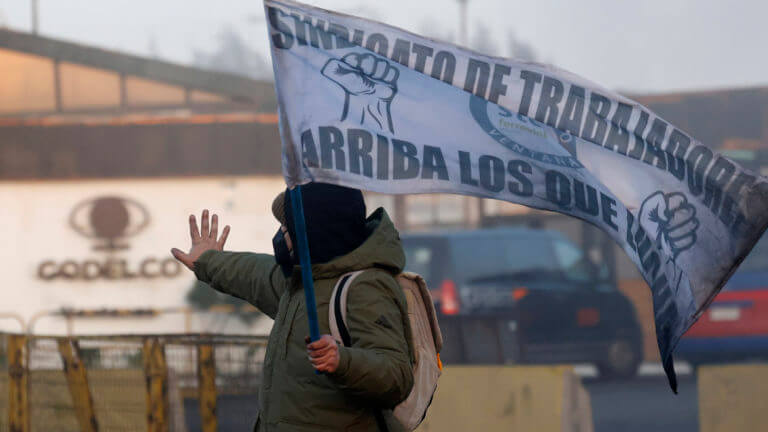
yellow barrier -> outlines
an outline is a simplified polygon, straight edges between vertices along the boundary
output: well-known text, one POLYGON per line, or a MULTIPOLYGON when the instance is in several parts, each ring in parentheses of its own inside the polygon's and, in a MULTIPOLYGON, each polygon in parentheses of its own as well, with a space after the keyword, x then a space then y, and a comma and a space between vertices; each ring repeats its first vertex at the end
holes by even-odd
POLYGON ((151 432, 164 432, 169 429, 168 424, 169 403, 168 390, 168 373, 165 350, 160 341, 156 340, 145 340, 143 352, 144 368, 146 376, 147 390, 147 430, 151 432))
POLYGON ((453 366, 445 368, 438 384, 438 390, 424 422, 419 428, 418 432, 484 431, 593 432, 590 398, 571 368, 566 366, 538 367, 453 366))
MULTIPOLYGON (((242 417, 247 421, 255 414, 252 409, 257 387, 261 379, 262 361, 266 344, 265 338, 213 335, 132 335, 63 337, 51 336, 24 336, 0 334, 0 389, 6 389, 0 397, 0 431, 54 430, 58 432, 90 430, 144 430, 173 431, 190 429, 208 431, 231 427, 233 420, 242 417), (199 406, 199 422, 185 426, 185 411, 199 406), (218 395, 227 397, 218 401, 229 413, 225 418, 216 417, 218 395), (233 405, 247 407, 238 415, 231 415, 233 405)), ((446 367, 428 417, 420 432, 481 431, 592 432, 590 399, 570 367, 514 367, 492 366, 462 367, 446 367)), ((249 427, 239 422, 238 430, 249 427)))
POLYGON ((210 345, 201 345, 197 347, 198 349, 198 381, 200 414, 202 422, 202 432, 215 432, 219 429, 216 415, 217 395, 215 379, 216 378, 215 357, 214 348, 210 345))
POLYGON ((10 432, 25 432, 29 431, 29 412, 28 395, 27 391, 28 387, 28 374, 27 337, 19 335, 9 336, 8 343, 8 374, 9 378, 8 393, 8 423, 10 432))
POLYGON ((78 423, 82 432, 97 432, 99 429, 86 371, 81 359, 82 355, 77 341, 73 341, 69 339, 58 339, 58 344, 62 359, 70 393, 73 403, 78 423))
POLYGON ((768 364, 753 364, 748 365, 706 366, 700 368, 698 372, 699 420, 701 432, 768 431, 768 364))
POLYGON ((22 432, 48 430, 55 432, 113 430, 187 431, 192 430, 213 431, 220 427, 239 430, 250 427, 261 371, 266 339, 261 337, 195 334, 191 335, 126 335, 69 337, 33 335, 29 336, 0 333, 0 431, 22 432), (225 419, 217 418, 217 395, 226 396, 224 404, 228 413, 225 419), (192 415, 196 410, 199 406, 199 416, 192 415))

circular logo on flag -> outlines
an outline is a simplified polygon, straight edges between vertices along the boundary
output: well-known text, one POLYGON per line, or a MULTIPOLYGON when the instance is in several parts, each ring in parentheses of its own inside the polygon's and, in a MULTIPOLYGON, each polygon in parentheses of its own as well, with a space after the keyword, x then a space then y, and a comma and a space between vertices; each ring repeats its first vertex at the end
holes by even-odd
POLYGON ((528 117, 513 113, 502 107, 475 96, 470 95, 470 111, 475 121, 489 136, 502 145, 512 151, 523 156, 543 163, 570 168, 584 168, 576 157, 575 138, 570 134, 548 126, 528 117))

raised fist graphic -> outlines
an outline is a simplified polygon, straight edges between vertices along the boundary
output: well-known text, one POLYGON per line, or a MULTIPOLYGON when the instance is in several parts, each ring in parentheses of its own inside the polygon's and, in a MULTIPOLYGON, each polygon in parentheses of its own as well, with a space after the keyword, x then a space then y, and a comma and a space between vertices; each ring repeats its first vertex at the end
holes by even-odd
POLYGON ((684 194, 677 192, 665 194, 661 191, 657 191, 644 200, 638 215, 642 227, 651 235, 655 235, 655 240, 670 257, 674 260, 679 253, 693 246, 697 240, 696 232, 700 224, 696 214, 696 208, 690 204, 684 194))
POLYGON ((343 121, 348 118, 368 127, 374 127, 394 133, 394 128, 390 110, 392 101, 397 92, 397 81, 399 77, 399 70, 388 61, 373 54, 367 53, 363 54, 349 53, 340 60, 336 59, 330 59, 322 69, 323 75, 337 84, 345 91, 345 103, 341 119, 343 121))

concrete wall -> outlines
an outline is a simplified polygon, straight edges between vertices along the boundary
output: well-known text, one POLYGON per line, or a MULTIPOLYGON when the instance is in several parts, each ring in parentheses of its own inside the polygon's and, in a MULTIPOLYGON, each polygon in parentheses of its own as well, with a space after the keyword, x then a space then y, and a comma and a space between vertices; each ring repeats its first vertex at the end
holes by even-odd
POLYGON ((713 366, 701 367, 698 372, 699 418, 702 432, 768 431, 768 364, 746 364, 744 365, 713 366))
POLYGON ((509 367, 490 367, 486 366, 468 367, 453 366, 445 369, 426 419, 417 430, 421 432, 495 431, 580 432, 591 432, 593 429, 589 397, 570 367, 563 366, 509 367))

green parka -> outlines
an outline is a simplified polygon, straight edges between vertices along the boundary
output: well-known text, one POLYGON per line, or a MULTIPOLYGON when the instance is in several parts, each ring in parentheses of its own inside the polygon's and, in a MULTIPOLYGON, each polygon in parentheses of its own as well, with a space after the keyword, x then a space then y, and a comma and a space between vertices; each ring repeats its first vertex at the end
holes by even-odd
POLYGON ((385 211, 379 208, 367 220, 368 238, 362 245, 348 254, 325 263, 312 266, 320 330, 321 334, 329 334, 328 310, 331 293, 340 276, 351 271, 369 269, 356 278, 348 293, 348 323, 352 347, 340 347, 340 365, 334 374, 317 375, 309 361, 305 340, 309 330, 299 266, 295 266, 291 278, 285 278, 272 255, 250 253, 207 251, 194 263, 196 276, 216 289, 249 302, 274 319, 263 365, 263 378, 259 398, 258 431, 378 431, 374 411, 383 409, 389 432, 404 430, 388 410, 406 398, 413 385, 413 357, 405 296, 393 276, 403 270, 405 258, 398 233, 385 211))

